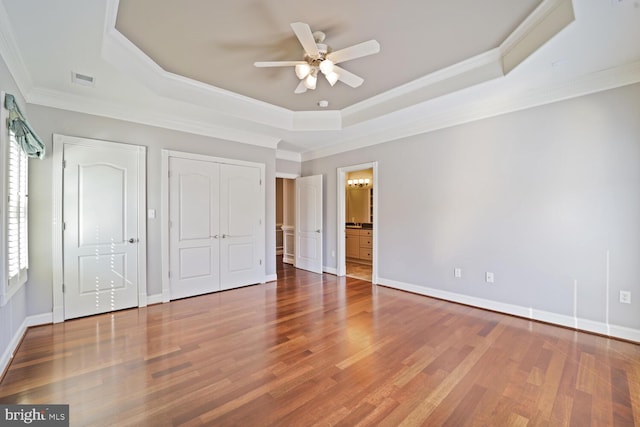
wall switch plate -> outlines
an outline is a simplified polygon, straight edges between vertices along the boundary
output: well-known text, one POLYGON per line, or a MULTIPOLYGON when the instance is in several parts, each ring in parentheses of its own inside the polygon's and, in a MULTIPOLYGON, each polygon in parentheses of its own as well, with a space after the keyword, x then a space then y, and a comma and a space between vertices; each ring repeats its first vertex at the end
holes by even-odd
POLYGON ((629 304, 631 304, 631 292, 629 291, 625 291, 621 290, 619 296, 620 303, 629 304))
POLYGON ((454 277, 459 278, 463 277, 462 276, 462 272, 461 268, 455 268, 454 271, 454 277))
POLYGON ((486 272, 485 281, 488 283, 494 283, 494 273, 492 272, 486 272))

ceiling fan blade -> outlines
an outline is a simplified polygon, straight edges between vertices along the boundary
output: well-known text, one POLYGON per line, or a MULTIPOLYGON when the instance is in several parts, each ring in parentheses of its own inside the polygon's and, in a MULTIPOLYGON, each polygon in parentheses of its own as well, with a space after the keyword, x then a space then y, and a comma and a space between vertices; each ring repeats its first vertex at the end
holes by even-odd
POLYGON ((293 30, 301 44, 303 48, 307 54, 312 57, 316 57, 319 55, 319 51, 315 41, 314 37, 310 28, 308 24, 300 22, 295 23, 290 24, 293 30))
POLYGON ((295 66, 301 64, 306 64, 306 62, 304 61, 263 61, 261 62, 256 62, 255 61, 254 66, 259 67, 278 67, 295 66))
POLYGON ((375 40, 371 40, 327 54, 326 58, 330 60, 335 64, 349 60, 378 53, 380 50, 380 44, 375 40))
POLYGON ((348 85, 354 88, 359 87, 364 81, 364 79, 338 66, 334 66, 334 70, 339 76, 339 80, 348 85))
POLYGON ((294 91, 295 94, 299 94, 303 93, 307 91, 307 89, 304 84, 304 80, 300 82, 294 91))

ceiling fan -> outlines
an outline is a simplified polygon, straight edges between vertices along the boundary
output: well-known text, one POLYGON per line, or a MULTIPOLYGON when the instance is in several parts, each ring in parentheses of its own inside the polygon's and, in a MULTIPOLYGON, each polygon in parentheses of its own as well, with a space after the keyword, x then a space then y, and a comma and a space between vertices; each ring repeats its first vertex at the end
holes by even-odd
POLYGON ((380 44, 374 39, 332 52, 330 47, 324 44, 325 34, 320 31, 312 32, 308 24, 298 22, 290 24, 305 52, 303 60, 299 61, 284 61, 254 62, 255 67, 279 67, 294 66, 296 75, 301 80, 294 93, 298 94, 315 89, 319 72, 323 74, 332 87, 338 80, 354 88, 359 86, 363 83, 364 79, 336 65, 336 64, 361 57, 374 54, 380 52, 380 44))

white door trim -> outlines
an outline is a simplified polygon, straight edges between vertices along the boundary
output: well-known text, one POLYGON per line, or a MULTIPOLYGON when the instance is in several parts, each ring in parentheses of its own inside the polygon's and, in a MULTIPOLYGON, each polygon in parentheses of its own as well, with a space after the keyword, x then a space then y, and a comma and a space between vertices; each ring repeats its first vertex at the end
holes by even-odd
MULTIPOLYGON (((265 243, 266 237, 265 233, 266 227, 265 189, 266 185, 265 178, 265 164, 261 163, 222 158, 206 155, 163 149, 161 153, 161 245, 162 275, 162 303, 170 302, 169 260, 170 262, 169 248, 169 159, 173 157, 194 160, 198 160, 233 165, 255 167, 260 169, 261 188, 260 203, 259 209, 263 213, 260 232, 260 240, 257 244, 261 251, 260 257, 263 261, 263 271, 266 264, 265 251, 265 243)), ((267 280, 263 276, 262 283, 267 280)))
POLYGON ((290 179, 294 179, 300 177, 300 174, 291 173, 277 172, 276 171, 275 177, 277 178, 290 179))
POLYGON ((337 168, 337 218, 336 222, 337 234, 336 250, 337 268, 337 276, 346 276, 346 267, 345 226, 346 205, 345 200, 345 185, 346 173, 356 171, 368 169, 373 169, 373 219, 373 243, 372 278, 372 284, 378 284, 378 226, 380 221, 378 214, 379 199, 378 194, 379 183, 378 176, 378 161, 337 168))
POLYGON ((64 145, 74 144, 74 145, 109 148, 116 144, 120 147, 135 151, 138 155, 138 195, 138 234, 140 242, 137 246, 138 276, 138 306, 143 307, 147 305, 147 259, 146 246, 147 242, 146 233, 146 147, 129 144, 54 134, 53 139, 52 194, 53 198, 52 215, 52 240, 53 300, 53 323, 64 322, 63 265, 63 161, 64 145))

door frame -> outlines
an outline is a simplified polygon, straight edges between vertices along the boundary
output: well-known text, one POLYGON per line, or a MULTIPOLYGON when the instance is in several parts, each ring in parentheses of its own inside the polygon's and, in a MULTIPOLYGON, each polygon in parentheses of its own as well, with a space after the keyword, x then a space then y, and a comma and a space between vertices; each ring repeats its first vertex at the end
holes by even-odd
POLYGON ((260 234, 258 245, 260 249, 260 258, 264 260, 262 272, 263 276, 261 283, 266 283, 266 262, 265 249, 266 236, 265 232, 266 228, 266 210, 265 205, 266 201, 265 196, 266 192, 265 169, 265 164, 217 157, 206 155, 165 149, 161 149, 161 156, 161 252, 162 276, 161 280, 162 284, 162 303, 170 302, 170 283, 169 272, 170 250, 169 230, 170 226, 169 205, 169 162, 171 157, 192 160, 197 160, 241 166, 257 167, 260 171, 261 186, 260 193, 260 211, 262 215, 260 234))
POLYGON ((116 147, 137 153, 138 167, 137 179, 138 183, 138 215, 137 222, 139 243, 137 247, 138 277, 138 307, 145 307, 147 303, 147 255, 146 246, 147 242, 146 229, 146 147, 124 143, 69 136, 58 134, 53 134, 52 197, 53 201, 52 212, 52 241, 53 323, 64 322, 64 303, 63 282, 64 278, 63 259, 63 197, 64 193, 63 184, 63 159, 65 145, 75 145, 93 147, 99 147, 107 149, 116 147))
POLYGON ((373 225, 373 236, 372 283, 374 285, 378 283, 378 245, 379 227, 380 219, 378 215, 378 207, 380 203, 378 193, 379 180, 378 177, 378 161, 337 168, 337 181, 336 185, 337 205, 337 216, 336 223, 337 233, 336 252, 337 276, 341 277, 346 275, 345 214, 346 216, 345 187, 346 173, 368 169, 373 169, 373 216, 374 220, 373 225))

